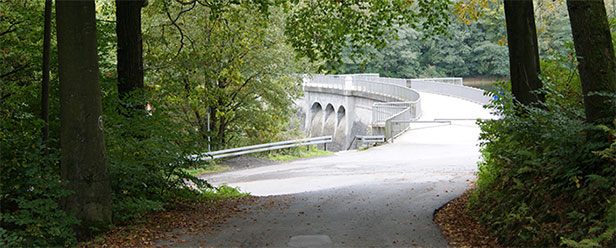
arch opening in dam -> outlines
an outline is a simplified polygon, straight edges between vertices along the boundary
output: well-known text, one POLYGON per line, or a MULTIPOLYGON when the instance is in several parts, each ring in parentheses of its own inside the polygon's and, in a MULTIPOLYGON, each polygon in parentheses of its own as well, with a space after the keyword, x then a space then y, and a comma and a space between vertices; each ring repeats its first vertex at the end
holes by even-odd
POLYGON ((310 136, 313 137, 317 137, 322 135, 323 125, 324 120, 323 119, 324 112, 320 103, 316 102, 312 105, 312 106, 310 110, 312 118, 310 121, 311 125, 310 126, 310 136))
POLYGON ((332 150, 338 151, 341 150, 346 149, 346 147, 343 147, 345 143, 345 140, 347 136, 346 127, 346 111, 343 105, 338 108, 337 115, 337 126, 335 130, 335 133, 333 137, 333 141, 332 150))
POLYGON ((326 106, 325 113, 325 123, 324 123, 322 135, 329 135, 333 136, 335 132, 337 117, 336 119, 336 114, 333 105, 329 104, 326 106))

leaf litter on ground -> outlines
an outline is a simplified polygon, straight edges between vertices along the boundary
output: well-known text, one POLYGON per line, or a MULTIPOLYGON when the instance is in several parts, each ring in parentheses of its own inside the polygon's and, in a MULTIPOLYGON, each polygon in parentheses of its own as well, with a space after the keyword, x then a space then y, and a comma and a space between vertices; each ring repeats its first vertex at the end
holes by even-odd
POLYGON ((492 234, 488 231, 487 227, 482 225, 470 215, 468 208, 469 195, 472 194, 472 189, 467 191, 461 196, 449 202, 434 213, 434 220, 441 230, 443 234, 448 240, 450 245, 454 247, 503 247, 492 234))
POLYGON ((183 239, 184 235, 203 233, 213 230, 217 225, 225 222, 228 218, 246 214, 250 211, 249 207, 265 209, 274 205, 276 201, 269 201, 259 202, 259 200, 267 197, 244 196, 246 197, 199 201, 181 201, 173 203, 173 208, 168 210, 151 213, 122 226, 118 226, 107 232, 87 242, 83 242, 78 246, 85 247, 153 247, 157 240, 168 240, 177 243, 182 243, 187 241, 183 239))

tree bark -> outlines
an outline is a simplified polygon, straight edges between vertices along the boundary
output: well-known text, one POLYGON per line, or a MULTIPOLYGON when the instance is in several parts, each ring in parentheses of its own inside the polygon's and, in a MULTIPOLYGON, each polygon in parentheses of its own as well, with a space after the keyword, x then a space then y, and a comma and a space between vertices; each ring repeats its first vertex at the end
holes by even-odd
MULTIPOLYGON (((50 77, 49 73, 50 67, 50 51, 51 29, 52 7, 52 0, 45 0, 44 25, 43 45, 42 78, 42 83, 41 87, 42 91, 41 96, 41 119, 45 122, 45 126, 42 129, 42 136, 43 142, 46 146, 49 136, 49 120, 48 116, 49 104, 49 81, 50 77)), ((46 153, 49 150, 45 149, 46 153)))
POLYGON ((578 68, 584 96, 584 103, 586 118, 589 122, 597 124, 608 124, 612 122, 616 116, 616 104, 608 102, 609 97, 591 94, 597 92, 616 94, 616 60, 604 2, 600 0, 584 1, 576 1, 568 0, 567 4, 572 30, 577 59, 579 63, 578 68))
POLYGON ((532 0, 505 0, 504 5, 507 29, 507 35, 509 52, 510 68, 510 76, 512 91, 516 104, 528 105, 539 102, 543 102, 545 99, 544 95, 534 92, 542 87, 542 83, 538 77, 540 69, 537 39, 533 4, 532 0))
POLYGON ((141 17, 141 8, 146 4, 146 0, 116 0, 116 31, 118 42, 117 60, 118 82, 118 91, 120 99, 123 99, 136 89, 142 89, 144 86, 143 76, 144 77, 143 69, 142 46, 141 17))
POLYGON ((101 96, 97 52, 95 9, 94 0, 86 1, 57 0, 56 5, 56 12, 60 89, 60 100, 61 174, 63 179, 68 181, 68 188, 75 192, 63 200, 63 207, 68 213, 76 216, 82 222, 74 228, 79 239, 86 239, 96 232, 107 229, 112 220, 111 199, 111 190, 107 166, 103 133, 101 96))

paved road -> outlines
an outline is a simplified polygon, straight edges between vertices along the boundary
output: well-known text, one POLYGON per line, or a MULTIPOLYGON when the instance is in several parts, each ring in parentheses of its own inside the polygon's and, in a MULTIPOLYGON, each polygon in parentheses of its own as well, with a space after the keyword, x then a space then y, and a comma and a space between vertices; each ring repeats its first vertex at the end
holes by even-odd
MULTIPOLYGON (((216 185, 227 184, 259 196, 274 195, 261 201, 271 201, 275 206, 268 209, 252 209, 250 214, 231 219, 218 227, 214 232, 191 237, 182 246, 197 246, 202 243, 211 246, 280 247, 322 247, 447 246, 447 242, 431 219, 434 210, 463 193, 473 179, 477 161, 480 155, 476 144, 479 130, 473 121, 457 121, 451 124, 412 124, 412 130, 402 135, 392 143, 362 151, 344 151, 328 156, 263 167, 205 176, 208 181, 216 185)), ((422 93, 423 120, 431 120, 435 118, 490 118, 489 113, 477 104, 444 96, 422 93)))

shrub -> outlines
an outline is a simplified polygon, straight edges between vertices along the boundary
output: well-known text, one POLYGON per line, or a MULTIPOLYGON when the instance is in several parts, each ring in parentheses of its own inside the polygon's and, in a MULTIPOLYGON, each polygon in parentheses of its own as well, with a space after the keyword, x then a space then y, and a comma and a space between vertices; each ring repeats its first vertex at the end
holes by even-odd
POLYGON ((500 119, 480 122, 482 132, 480 136, 483 160, 479 165, 478 189, 472 197, 469 206, 476 214, 480 221, 490 226, 504 245, 537 247, 566 245, 577 246, 615 246, 616 224, 615 220, 616 186, 616 141, 615 137, 616 121, 610 126, 594 126, 585 122, 581 96, 578 84, 572 84, 576 79, 576 74, 569 80, 562 80, 569 71, 556 63, 563 61, 554 61, 549 64, 543 78, 547 102, 541 107, 525 107, 523 115, 515 115, 511 95, 501 88, 500 93, 492 92, 497 96, 489 107, 502 115, 500 119))
POLYGON ((74 244, 76 240, 71 226, 78 223, 74 217, 68 216, 59 206, 61 198, 71 193, 64 188, 65 184, 59 177, 59 151, 54 149, 48 149, 49 155, 44 154, 46 149, 36 131, 42 127, 42 123, 35 118, 26 117, 15 122, 3 118, 0 124, 3 128, 0 132, 0 167, 1 206, 0 219, 0 247, 64 246, 74 244))
POLYGON ((198 163, 189 159, 189 155, 198 154, 201 148, 185 130, 181 124, 173 119, 175 111, 163 103, 155 100, 161 98, 151 96, 144 92, 135 92, 134 96, 128 98, 120 102, 115 98, 107 99, 106 124, 106 143, 113 196, 113 205, 114 221, 124 222, 152 211, 162 210, 169 197, 177 193, 177 190, 191 185, 203 190, 209 186, 206 182, 187 173, 185 169, 196 167, 198 163), (155 108, 149 113, 145 111, 145 99, 151 99, 149 103, 155 108))

